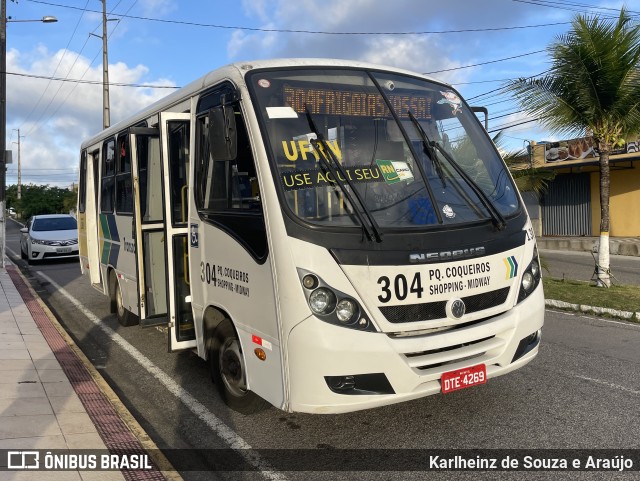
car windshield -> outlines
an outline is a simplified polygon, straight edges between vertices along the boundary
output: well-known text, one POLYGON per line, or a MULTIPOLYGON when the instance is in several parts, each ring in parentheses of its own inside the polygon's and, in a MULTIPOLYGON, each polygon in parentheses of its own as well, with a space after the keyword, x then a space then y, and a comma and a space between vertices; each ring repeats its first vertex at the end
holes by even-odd
POLYGON ((447 225, 491 219, 497 212, 504 217, 514 213, 519 209, 518 197, 507 169, 472 111, 450 87, 404 75, 348 69, 297 69, 293 70, 257 71, 249 75, 248 83, 259 113, 279 186, 290 210, 305 222, 335 226, 352 226, 370 222, 384 230, 432 225, 447 225))
POLYGON ((56 217, 54 218, 50 218, 34 219, 32 226, 32 231, 49 231, 72 230, 77 229, 77 223, 75 218, 71 217, 56 217))

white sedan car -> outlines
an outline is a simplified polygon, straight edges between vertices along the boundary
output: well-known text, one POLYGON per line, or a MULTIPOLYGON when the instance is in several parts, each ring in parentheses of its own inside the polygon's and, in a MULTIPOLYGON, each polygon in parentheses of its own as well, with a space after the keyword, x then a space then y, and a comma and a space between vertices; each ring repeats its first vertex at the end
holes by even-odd
POLYGON ((22 234, 21 241, 21 256, 29 262, 53 259, 78 257, 78 239, 77 222, 74 217, 65 214, 33 215, 28 221, 25 227, 20 230, 22 234))

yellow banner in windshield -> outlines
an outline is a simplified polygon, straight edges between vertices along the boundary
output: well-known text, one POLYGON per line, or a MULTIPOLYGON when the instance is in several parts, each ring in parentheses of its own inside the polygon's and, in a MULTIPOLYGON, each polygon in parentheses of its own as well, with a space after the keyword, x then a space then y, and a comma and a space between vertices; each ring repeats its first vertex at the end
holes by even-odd
MULTIPOLYGON (((305 106, 308 106, 312 114, 369 117, 391 117, 391 114, 381 94, 375 93, 368 93, 361 91, 346 91, 283 86, 284 102, 298 112, 305 112, 305 106)), ((408 119, 408 110, 412 112, 414 116, 420 119, 431 119, 431 96, 408 95, 388 95, 388 99, 399 117, 408 119)))

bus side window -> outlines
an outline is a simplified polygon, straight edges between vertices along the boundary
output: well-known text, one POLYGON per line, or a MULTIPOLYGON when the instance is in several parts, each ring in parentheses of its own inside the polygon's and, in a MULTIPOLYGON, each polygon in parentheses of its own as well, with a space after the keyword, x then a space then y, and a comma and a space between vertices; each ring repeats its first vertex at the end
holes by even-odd
POLYGON ((131 159, 129 149, 129 143, 126 135, 121 135, 118 139, 118 151, 117 153, 115 189, 116 193, 116 212, 119 214, 133 214, 133 196, 131 170, 131 159))
POLYGON ((214 136, 209 136, 209 128, 225 128, 212 120, 223 116, 209 115, 209 111, 199 116, 196 123, 195 187, 196 206, 202 218, 210 222, 221 225, 226 231, 234 236, 257 259, 263 259, 267 252, 266 234, 254 158, 248 134, 240 108, 237 104, 233 110, 235 122, 236 149, 234 159, 216 158, 214 154, 216 150, 220 152, 226 149, 212 149, 209 143, 214 136))
POLYGON ((241 112, 236 108, 234 113, 236 120, 237 151, 235 158, 230 160, 222 159, 216 159, 211 152, 209 144, 209 137, 206 133, 210 127, 209 123, 210 119, 207 115, 199 118, 198 123, 199 152, 198 169, 198 192, 199 208, 207 210, 245 210, 261 212, 260 198, 258 190, 257 176, 253 156, 249 139, 241 112))
POLYGON ((101 200, 100 202, 101 212, 106 213, 112 213, 114 206, 114 187, 115 181, 114 177, 115 171, 115 140, 112 139, 107 141, 103 144, 102 152, 103 162, 101 185, 101 200))
POLYGON ((188 175, 190 158, 189 145, 189 123, 182 121, 172 121, 168 123, 168 144, 169 154, 168 158, 171 194, 172 201, 171 212, 171 220, 174 225, 183 224, 187 224, 188 182, 188 175))
POLYGON ((78 213, 85 213, 86 203, 86 192, 87 170, 87 151, 83 149, 81 156, 79 178, 78 206, 78 213))
POLYGON ((239 110, 235 111, 236 120, 237 142, 237 155, 234 170, 231 181, 232 199, 232 208, 261 211, 260 199, 258 188, 257 176, 251 147, 243 119, 239 110))

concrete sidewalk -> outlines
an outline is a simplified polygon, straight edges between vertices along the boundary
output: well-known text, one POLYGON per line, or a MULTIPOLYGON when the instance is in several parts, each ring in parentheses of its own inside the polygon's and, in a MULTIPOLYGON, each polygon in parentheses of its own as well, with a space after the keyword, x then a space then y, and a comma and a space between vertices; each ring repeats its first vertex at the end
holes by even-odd
MULTIPOLYGON (((538 248, 542 250, 564 250, 577 251, 596 252, 599 245, 599 237, 550 237, 542 236, 536 238, 537 242, 538 248)), ((610 255, 640 256, 640 237, 610 237, 610 255)))
MULTIPOLYGON (((0 268, 0 452, 5 459, 0 459, 0 480, 45 480, 77 481, 166 480, 165 475, 156 466, 166 466, 164 459, 152 459, 153 469, 112 471, 59 471, 7 469, 10 460, 7 451, 38 450, 97 449, 107 453, 120 449, 144 453, 145 449, 118 413, 125 408, 114 401, 115 396, 86 360, 42 302, 26 283, 16 266, 7 261, 6 269, 0 268)), ((181 478, 174 472, 166 478, 177 479, 181 478)), ((10 465, 17 466, 14 456, 10 465)), ((40 466, 45 465, 41 457, 40 466)))

